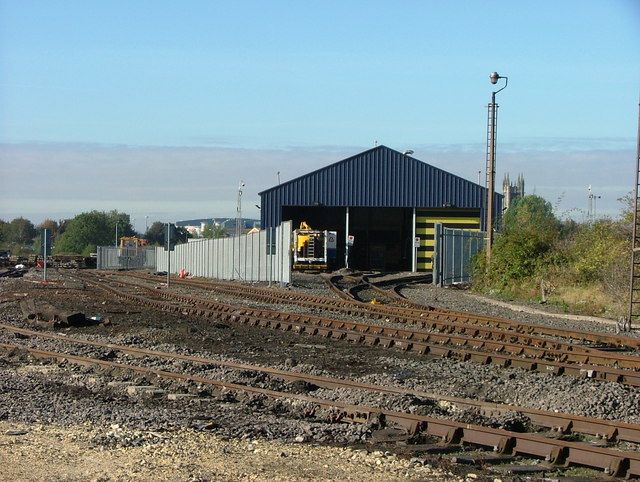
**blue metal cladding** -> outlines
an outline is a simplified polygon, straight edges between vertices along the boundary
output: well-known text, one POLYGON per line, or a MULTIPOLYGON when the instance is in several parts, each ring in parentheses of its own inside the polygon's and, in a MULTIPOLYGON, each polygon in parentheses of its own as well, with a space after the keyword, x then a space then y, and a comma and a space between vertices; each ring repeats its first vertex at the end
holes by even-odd
MULTIPOLYGON (((262 228, 280 225, 283 206, 373 207, 437 208, 448 207, 481 209, 483 220, 486 188, 394 150, 384 146, 379 146, 261 192, 261 216, 262 228)), ((496 213, 502 213, 502 195, 496 194, 494 204, 496 213)))

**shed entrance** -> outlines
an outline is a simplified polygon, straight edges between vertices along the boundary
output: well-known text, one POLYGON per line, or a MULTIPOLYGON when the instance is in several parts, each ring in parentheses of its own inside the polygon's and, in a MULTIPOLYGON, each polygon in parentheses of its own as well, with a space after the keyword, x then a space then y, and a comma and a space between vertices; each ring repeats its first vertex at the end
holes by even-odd
MULTIPOLYGON (((357 270, 394 271, 411 271, 412 221, 412 208, 389 208, 349 207, 349 233, 355 240, 350 252, 349 261, 350 268, 357 270)), ((330 269, 344 268, 346 237, 346 225, 347 209, 343 207, 305 206, 282 206, 282 219, 292 221, 294 229, 299 226, 302 221, 306 221, 313 229, 337 231, 337 264, 330 269)))

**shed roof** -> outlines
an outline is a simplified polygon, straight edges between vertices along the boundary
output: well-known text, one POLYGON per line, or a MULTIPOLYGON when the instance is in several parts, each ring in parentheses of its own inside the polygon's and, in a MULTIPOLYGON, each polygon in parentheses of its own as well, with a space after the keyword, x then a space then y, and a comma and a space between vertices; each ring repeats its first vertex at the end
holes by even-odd
MULTIPOLYGON (((431 208, 447 206, 465 208, 482 208, 487 188, 385 146, 378 146, 308 173, 259 193, 262 200, 261 218, 264 226, 280 223, 280 207, 285 206, 321 206, 412 207, 431 208)), ((500 209, 502 196, 496 195, 496 209, 500 209)))
POLYGON ((299 176, 290 180, 274 186, 258 193, 260 195, 264 194, 277 189, 281 189, 290 184, 296 183, 298 181, 309 176, 313 176, 330 170, 339 168, 339 166, 350 163, 361 158, 364 162, 371 161, 376 157, 388 157, 390 153, 392 157, 399 156, 412 163, 427 166, 431 169, 436 170, 465 182, 477 185, 477 184, 451 173, 408 155, 383 145, 379 145, 344 159, 299 176))

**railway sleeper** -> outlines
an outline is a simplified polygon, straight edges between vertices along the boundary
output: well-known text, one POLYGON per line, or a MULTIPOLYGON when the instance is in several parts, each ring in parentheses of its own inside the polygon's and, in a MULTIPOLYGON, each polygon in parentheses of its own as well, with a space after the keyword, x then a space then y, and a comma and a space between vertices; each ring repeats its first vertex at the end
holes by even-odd
POLYGON ((491 361, 491 356, 486 354, 476 353, 471 353, 469 357, 469 360, 474 362, 477 363, 485 365, 490 363, 491 361))
POLYGON ((401 340, 397 340, 393 343, 395 347, 404 351, 410 351, 412 347, 412 343, 408 341, 401 340))
POLYGON ((422 355, 423 354, 425 354, 429 352, 429 348, 426 344, 417 343, 413 342, 412 347, 413 351, 418 353, 422 355))
MULTIPOLYGON (((539 345, 545 346, 546 344, 544 341, 540 342, 540 340, 528 340, 517 337, 513 337, 514 340, 521 343, 532 343, 532 346, 539 345)), ((181 296, 179 299, 198 303, 200 301, 192 297, 181 296)), ((638 367, 637 362, 631 361, 628 366, 629 368, 638 367)), ((467 332, 470 330, 457 328, 453 331, 459 332, 467 332)), ((494 333, 495 338, 503 338, 503 336, 499 333, 494 333)), ((259 312, 263 315, 273 315, 273 313, 265 312, 259 312)), ((558 348, 562 347, 554 343, 549 345, 558 348)), ((299 319, 303 319, 303 316, 299 315, 295 315, 295 318, 299 319)), ((168 297, 168 293, 161 293, 164 298, 168 297)), ((359 329, 366 330, 366 326, 364 327, 358 326, 359 329)), ((413 338, 413 333, 409 332, 408 336, 413 338)), ((607 365, 611 365, 612 364, 611 360, 608 360, 607 365)), ((491 333, 487 331, 483 334, 487 335, 491 333)), ((223 306, 222 309, 229 309, 223 306)), ((464 347, 464 342, 460 344, 464 347)), ((517 351, 513 351, 513 353, 518 353, 517 351)), ((616 366, 614 362, 612 366, 616 366)))
POLYGON ((627 473, 627 477, 633 475, 629 469, 630 468, 629 459, 622 456, 618 457, 608 454, 594 454, 593 452, 581 450, 576 448, 569 447, 563 451, 564 459, 564 466, 568 467, 572 465, 585 465, 596 466, 602 469, 606 475, 617 476, 627 473))
POLYGON ((379 337, 370 334, 366 334, 363 341, 366 345, 370 346, 374 346, 378 344, 379 342, 379 337))
POLYGON ((512 359, 510 365, 513 367, 515 367, 530 371, 536 370, 537 365, 538 364, 534 361, 523 359, 512 359))
POLYGON ((479 430, 466 429, 461 439, 461 443, 469 445, 478 445, 491 448, 495 452, 503 454, 506 453, 510 453, 515 444, 515 440, 513 437, 507 436, 501 434, 489 433, 479 430))
POLYGON ((328 328, 323 328, 317 328, 317 334, 322 337, 324 338, 328 338, 331 336, 332 330, 328 328))
MULTIPOLYGON (((523 360, 493 355, 495 356, 475 357, 480 363, 493 363, 503 366, 511 366, 559 374, 565 373, 588 378, 626 383, 635 386, 640 386, 640 374, 629 374, 593 369, 595 368, 572 367, 565 365, 561 366, 545 363, 539 360, 523 360)), ((178 306, 169 305, 165 302, 158 302, 148 301, 148 305, 164 310, 187 313, 197 313, 196 309, 185 310, 178 306)), ((432 346, 429 352, 437 356, 452 357, 454 350, 444 349, 440 350, 432 346)), ((127 299, 139 304, 143 301, 137 296, 115 292, 116 296, 127 299)), ((380 337, 378 343, 387 348, 394 345, 394 341, 386 337, 380 337)), ((465 360, 471 358, 466 351, 455 350, 455 358, 465 360)), ((212 312, 211 315, 224 321, 235 318, 219 312, 212 312)), ((343 340, 345 334, 332 333, 336 330, 328 330, 325 336, 343 340)), ((280 325, 272 323, 268 320, 264 320, 264 325, 261 320, 260 326, 276 328, 280 325)), ((400 330, 392 330, 398 334, 400 330)), ((403 345, 397 346, 402 349, 403 345)))
POLYGON ((564 462, 566 455, 566 447, 556 445, 552 445, 543 440, 533 440, 526 438, 517 438, 511 452, 515 455, 533 455, 542 458, 546 461, 553 464, 561 464, 564 462))
POLYGON ((434 437, 440 438, 444 442, 448 444, 459 444, 463 435, 463 431, 458 427, 452 427, 447 424, 442 424, 435 422, 429 422, 426 427, 422 427, 422 432, 434 437))

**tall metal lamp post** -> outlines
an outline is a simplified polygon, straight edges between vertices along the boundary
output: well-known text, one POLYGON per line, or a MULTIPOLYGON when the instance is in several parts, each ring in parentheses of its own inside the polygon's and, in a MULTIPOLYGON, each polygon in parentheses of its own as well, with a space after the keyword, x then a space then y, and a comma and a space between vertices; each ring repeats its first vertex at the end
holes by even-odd
POLYGON ((243 229, 242 210, 241 203, 242 199, 243 189, 245 187, 245 183, 241 180, 238 187, 237 202, 237 206, 236 225, 235 236, 238 237, 242 234, 243 229))
POLYGON ((497 130, 497 105, 495 101, 496 94, 505 89, 508 83, 508 77, 504 76, 500 76, 497 72, 492 72, 489 77, 492 84, 497 84, 500 79, 505 79, 505 85, 497 91, 492 92, 491 102, 488 106, 487 163, 486 173, 487 177, 487 196, 486 219, 487 240, 486 247, 486 253, 487 263, 490 263, 493 238, 494 212, 495 171, 495 150, 497 130))

